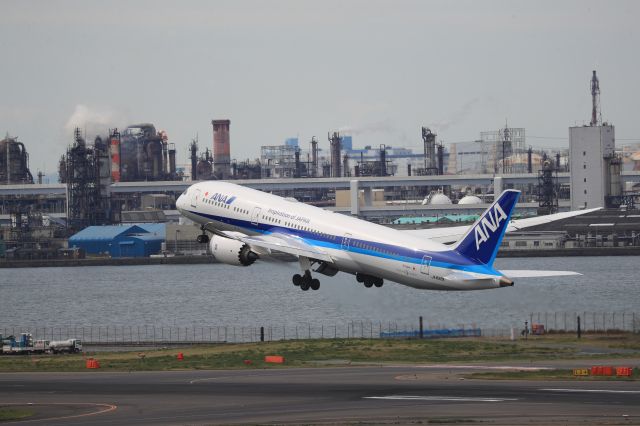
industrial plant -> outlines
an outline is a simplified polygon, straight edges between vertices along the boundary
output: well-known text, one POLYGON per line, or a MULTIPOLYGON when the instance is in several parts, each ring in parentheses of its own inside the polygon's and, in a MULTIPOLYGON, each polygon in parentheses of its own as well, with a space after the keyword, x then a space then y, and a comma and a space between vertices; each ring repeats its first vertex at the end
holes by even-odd
MULTIPOLYGON (((193 233, 181 227, 174 200, 193 182, 200 180, 235 180, 245 185, 393 226, 435 226, 443 221, 469 223, 505 188, 514 188, 523 191, 518 210, 520 217, 596 207, 602 207, 626 214, 635 208, 640 198, 640 145, 616 146, 614 125, 602 120, 600 109, 600 83, 594 70, 590 80, 591 116, 587 125, 569 127, 569 149, 535 149, 527 143, 526 129, 507 124, 481 129, 472 141, 443 143, 432 128, 416 124, 415 140, 421 149, 401 147, 392 141, 376 146, 364 143, 356 147, 359 136, 329 128, 326 137, 288 138, 282 142, 256 147, 260 157, 239 161, 233 158, 230 119, 212 119, 210 142, 201 142, 197 136, 192 141, 170 141, 167 132, 150 123, 132 124, 123 129, 105 128, 102 135, 86 135, 77 127, 66 151, 61 155, 58 167, 58 183, 43 184, 41 172, 35 182, 29 167, 28 144, 8 135, 0 143, 0 257, 24 258, 76 256, 72 242, 88 239, 102 227, 124 224, 130 229, 147 229, 136 224, 153 222, 179 227, 162 233, 163 245, 155 251, 178 253, 206 251, 202 246, 187 244, 182 240, 193 233), (67 239, 83 230, 82 239, 67 239), (177 152, 188 152, 187 158, 177 158, 177 152)), ((611 226, 609 239, 600 231, 599 242, 614 241, 630 245, 639 245, 640 224, 630 219, 623 219, 624 227, 611 226)), ((561 239, 581 238, 586 246, 592 237, 585 226, 572 235, 570 227, 561 229, 561 239)), ((124 228, 111 228, 111 234, 123 238, 128 235, 124 228)), ((158 236, 140 235, 134 242, 152 240, 156 244, 158 236)), ((120 256, 127 250, 108 250, 111 256, 120 256)))

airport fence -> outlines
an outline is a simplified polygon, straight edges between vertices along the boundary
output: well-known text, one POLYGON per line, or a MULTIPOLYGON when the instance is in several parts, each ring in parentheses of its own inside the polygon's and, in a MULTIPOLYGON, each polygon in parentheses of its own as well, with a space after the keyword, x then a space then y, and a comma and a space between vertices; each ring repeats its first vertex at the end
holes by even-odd
POLYGON ((530 313, 529 318, 529 327, 534 324, 543 324, 545 331, 556 332, 575 332, 578 328, 578 320, 580 323, 580 328, 582 332, 607 333, 619 331, 634 332, 632 333, 640 332, 640 314, 633 312, 584 312, 540 312, 530 313))
MULTIPOLYGON (((240 326, 185 326, 187 327, 146 325, 140 326, 69 326, 47 327, 22 327, 16 326, 0 328, 0 332, 5 337, 11 335, 17 336, 21 333, 31 333, 34 340, 64 340, 74 338, 81 339, 84 344, 103 345, 144 345, 216 343, 226 342, 230 343, 268 341, 314 339, 332 338, 351 339, 390 337, 408 337, 407 333, 417 331, 417 325, 392 322, 352 321, 342 324, 333 324, 303 323, 296 325, 240 326)), ((458 326, 464 330, 470 330, 470 327, 458 326)))
MULTIPOLYGON (((351 339, 408 338, 420 338, 420 329, 418 321, 412 324, 408 323, 373 321, 349 321, 341 324, 301 323, 296 325, 237 326, 165 326, 147 325, 135 326, 117 325, 101 326, 93 325, 89 326, 23 327, 18 326, 0 327, 0 333, 5 337, 12 335, 17 336, 23 333, 31 333, 34 339, 61 340, 76 338, 89 345, 163 345, 248 342, 331 338, 351 339)), ((543 324, 546 332, 575 332, 577 328, 577 317, 581 317, 581 330, 586 333, 640 332, 640 314, 624 312, 614 313, 600 313, 594 312, 572 313, 564 312, 542 313, 536 312, 529 315, 529 329, 534 324, 543 324)), ((494 327, 481 327, 474 324, 457 324, 453 326, 447 326, 425 322, 423 329, 423 338, 470 337, 476 336, 495 337, 507 337, 520 334, 524 326, 494 327)))

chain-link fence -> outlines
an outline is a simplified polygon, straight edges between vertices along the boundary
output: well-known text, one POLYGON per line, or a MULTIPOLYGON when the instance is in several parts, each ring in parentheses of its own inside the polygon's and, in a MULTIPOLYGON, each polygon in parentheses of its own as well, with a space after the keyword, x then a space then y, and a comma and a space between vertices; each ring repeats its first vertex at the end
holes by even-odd
MULTIPOLYGON (((31 333, 34 340, 65 340, 73 338, 81 339, 84 344, 103 345, 156 345, 218 343, 226 342, 230 343, 289 340, 335 338, 347 339, 354 338, 404 338, 421 336, 419 322, 409 323, 374 321, 350 321, 342 323, 327 324, 315 323, 301 323, 297 325, 231 326, 157 326, 153 325, 131 326, 87 326, 27 327, 13 326, 0 328, 3 337, 18 336, 22 333, 31 333)), ((640 315, 633 313, 602 313, 588 312, 578 313, 560 312, 544 313, 536 312, 529 315, 530 327, 536 324, 543 324, 546 331, 557 332, 576 332, 578 317, 580 317, 582 332, 640 332, 640 315)), ((422 335, 426 338, 479 336, 492 337, 509 337, 512 333, 512 327, 482 327, 475 324, 461 324, 449 325, 433 324, 425 322, 422 335)), ((514 327, 515 332, 520 332, 520 327, 514 327)))
MULTIPOLYGON (((333 338, 349 339, 354 338, 363 338, 376 339, 382 337, 406 337, 412 333, 420 333, 418 324, 403 324, 394 322, 351 321, 340 324, 327 324, 307 323, 283 326, 274 325, 262 326, 206 326, 168 327, 148 325, 140 326, 71 326, 49 327, 8 327, 0 328, 0 332, 5 338, 10 335, 17 336, 23 333, 31 333, 34 340, 64 340, 73 338, 81 339, 84 344, 107 345, 147 345, 213 343, 229 342, 228 343, 267 341, 333 338)), ((471 330, 471 326, 457 326, 455 330, 471 330)), ((425 336, 430 328, 425 327, 425 336)), ((467 336, 473 336, 472 332, 468 332, 467 336)), ((465 335, 459 333, 455 336, 465 335)), ((480 334, 479 330, 475 335, 480 334)))
POLYGON ((582 332, 600 332, 604 333, 624 331, 625 332, 640 332, 640 315, 633 312, 588 312, 541 312, 531 313, 529 317, 530 324, 543 324, 546 331, 565 332, 570 332, 577 331, 578 327, 578 319, 580 322, 580 327, 582 332))

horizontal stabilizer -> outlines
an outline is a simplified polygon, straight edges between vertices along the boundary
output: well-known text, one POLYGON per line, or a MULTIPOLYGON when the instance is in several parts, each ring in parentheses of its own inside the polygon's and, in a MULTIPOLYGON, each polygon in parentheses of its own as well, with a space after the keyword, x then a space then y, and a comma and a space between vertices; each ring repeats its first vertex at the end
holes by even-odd
POLYGON ((524 278, 543 277, 566 276, 572 276, 583 275, 579 273, 571 271, 551 271, 529 270, 499 270, 503 275, 510 278, 524 278))

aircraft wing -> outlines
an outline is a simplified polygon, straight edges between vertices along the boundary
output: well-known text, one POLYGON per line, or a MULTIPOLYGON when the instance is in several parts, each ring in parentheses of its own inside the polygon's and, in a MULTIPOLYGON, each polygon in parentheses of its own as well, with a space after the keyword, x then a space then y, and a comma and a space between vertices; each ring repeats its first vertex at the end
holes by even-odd
POLYGON ((301 239, 297 237, 281 233, 274 233, 274 234, 258 236, 247 236, 237 238, 252 247, 258 247, 264 249, 274 250, 294 255, 300 257, 305 257, 333 263, 333 259, 324 251, 305 242, 301 239))
MULTIPOLYGON (((462 225, 464 226, 444 227, 432 228, 428 229, 410 230, 401 230, 401 232, 422 238, 427 238, 431 240, 447 244, 456 242, 464 235, 471 225, 462 225)), ((565 212, 523 219, 512 220, 507 228, 506 233, 513 232, 530 227, 560 220, 589 213, 601 209, 595 208, 593 209, 565 212)))

